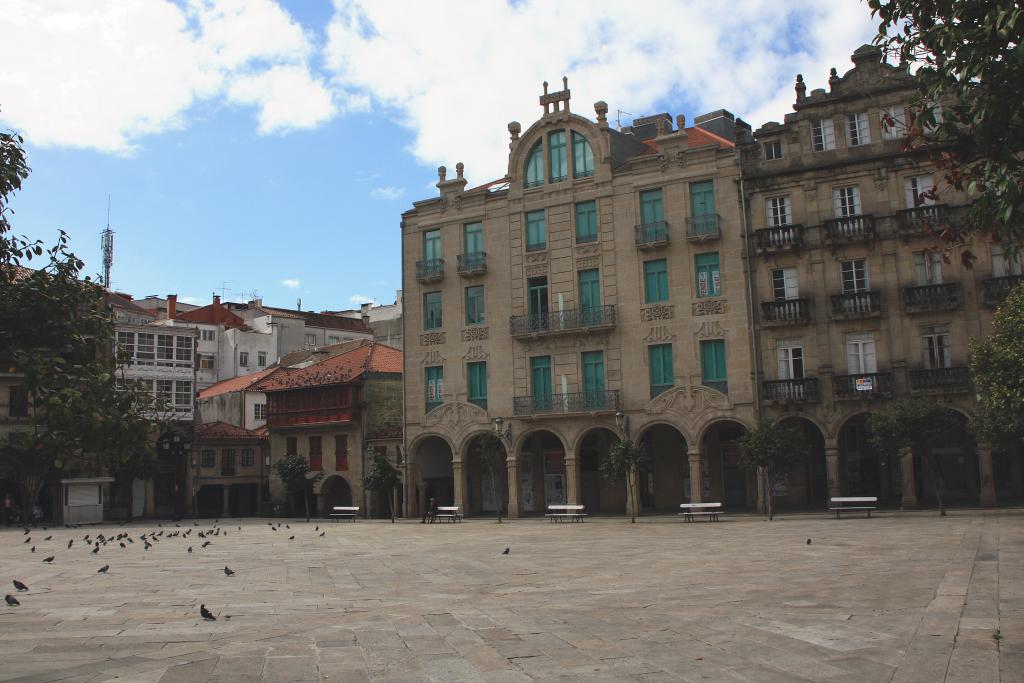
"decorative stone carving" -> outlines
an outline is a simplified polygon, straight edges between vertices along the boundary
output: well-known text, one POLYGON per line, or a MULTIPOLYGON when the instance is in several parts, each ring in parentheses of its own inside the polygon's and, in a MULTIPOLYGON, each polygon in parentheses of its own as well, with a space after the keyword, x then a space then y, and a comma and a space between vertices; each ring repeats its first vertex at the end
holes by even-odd
POLYGON ((476 345, 469 347, 463 357, 466 361, 481 361, 489 359, 489 353, 485 351, 483 346, 476 345))
POLYGON ((726 313, 727 309, 726 300, 722 299, 712 299, 694 302, 692 306, 693 314, 695 316, 722 314, 726 313))
POLYGON ((462 197, 458 194, 447 194, 440 208, 440 212, 444 213, 449 209, 453 209, 456 211, 461 211, 462 205, 462 197))
POLYGON ((691 400, 690 411, 698 413, 704 410, 714 408, 721 409, 727 409, 731 406, 727 395, 709 387, 701 385, 692 385, 690 388, 690 396, 691 400))
POLYGON ((476 341, 480 341, 488 339, 489 335, 489 327, 471 327, 462 330, 462 340, 467 342, 476 341))
POLYGON ((670 304, 658 304, 641 308, 641 319, 648 322, 652 321, 674 319, 674 305, 670 304))
POLYGON ((543 263, 547 263, 548 259, 548 252, 536 252, 534 253, 528 253, 526 256, 526 263, 532 264, 543 263))
POLYGON ((428 332, 420 335, 420 342, 421 346, 438 345, 445 343, 445 332, 428 332))
POLYGON ((723 338, 727 337, 727 332, 722 326, 720 322, 714 321, 703 323, 698 329, 694 336, 698 339, 723 338))
POLYGON ((808 202, 815 202, 817 194, 817 185, 809 184, 804 186, 805 197, 808 202))
POLYGON ((684 385, 674 387, 660 394, 649 402, 644 411, 648 414, 660 414, 671 411, 681 415, 686 413, 695 414, 711 409, 729 409, 731 404, 728 396, 718 391, 703 385, 684 385))
POLYGON ((687 386, 677 386, 663 392, 650 401, 644 411, 649 414, 660 414, 666 412, 675 407, 677 412, 684 412, 688 411, 688 397, 689 395, 687 386))
POLYGON ((656 343, 669 342, 675 340, 676 335, 672 333, 667 326, 662 325, 660 326, 652 326, 647 336, 644 337, 644 341, 648 343, 656 343))
POLYGON ((422 366, 429 366, 438 365, 443 363, 443 359, 440 354, 440 352, 435 350, 426 352, 421 362, 422 366))
POLYGON ((599 245, 595 243, 596 244, 589 244, 577 247, 575 251, 577 257, 593 256, 598 255, 600 250, 599 245))
POLYGON ((543 276, 547 274, 547 267, 548 266, 544 265, 527 266, 525 270, 525 276, 530 277, 543 276))
POLYGON ((426 414, 424 418, 424 424, 429 426, 444 425, 456 429, 464 423, 481 419, 487 420, 487 412, 473 404, 458 402, 449 402, 442 405, 426 414))
POLYGON ((597 256, 577 259, 576 266, 578 270, 582 270, 598 268, 600 264, 600 258, 597 256))
POLYGON ((666 171, 670 163, 675 163, 680 168, 684 168, 686 165, 686 154, 684 150, 678 150, 670 157, 664 154, 659 154, 658 157, 659 166, 661 171, 666 171))

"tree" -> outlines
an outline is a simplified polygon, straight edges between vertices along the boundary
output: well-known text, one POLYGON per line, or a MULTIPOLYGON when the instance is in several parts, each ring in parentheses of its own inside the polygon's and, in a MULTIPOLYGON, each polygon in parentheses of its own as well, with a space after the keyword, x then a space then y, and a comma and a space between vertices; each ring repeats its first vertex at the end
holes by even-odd
POLYGON ((789 473, 807 461, 811 448, 803 431, 794 425, 786 425, 770 418, 763 418, 754 430, 746 431, 736 444, 740 447, 741 461, 744 468, 755 473, 763 484, 765 492, 766 509, 769 521, 773 519, 773 493, 777 484, 783 481, 789 473))
POLYGON ((395 523, 396 507, 396 491, 402 482, 400 470, 391 463, 384 452, 373 451, 369 471, 364 477, 364 485, 366 489, 377 492, 386 492, 391 520, 395 523))
POLYGON ((1019 445, 1024 439, 1024 287, 1017 286, 995 313, 992 330, 988 337, 970 340, 970 365, 977 396, 976 434, 985 441, 1007 445, 1019 445))
MULTIPOLYGON (((920 96, 910 105, 913 118, 906 141, 907 147, 929 151, 950 186, 976 195, 977 200, 969 210, 966 232, 977 226, 1008 239, 1024 238, 1024 161, 1020 154, 1024 147, 1024 65, 1020 48, 1024 39, 1024 8, 1018 0, 867 0, 873 16, 881 20, 875 41, 893 58, 915 69, 920 96)), ((953 229, 942 235, 947 241, 962 244, 967 236, 953 229)), ((966 250, 961 258, 969 268, 975 256, 966 250)))
POLYGON ((908 448, 924 465, 930 474, 941 516, 946 514, 942 494, 944 483, 939 462, 933 451, 938 448, 959 447, 973 451, 976 445, 965 420, 958 420, 947 405, 925 398, 910 398, 896 401, 880 412, 870 414, 867 420, 867 428, 871 443, 882 453, 888 455, 898 455, 908 448))
POLYGON ((602 461, 600 467, 602 475, 610 481, 617 482, 625 481, 627 489, 627 498, 630 504, 631 523, 635 523, 638 512, 639 500, 638 488, 639 470, 651 462, 650 452, 644 447, 635 443, 630 439, 621 439, 611 446, 602 461))
POLYGON ((495 503, 498 524, 502 522, 501 500, 498 495, 498 479, 502 472, 502 467, 506 458, 504 446, 499 437, 492 432, 486 432, 477 438, 477 445, 482 466, 489 474, 491 493, 495 503))
POLYGON ((310 521, 310 499, 314 484, 323 478, 323 472, 321 471, 310 477, 309 465, 305 458, 298 455, 290 455, 274 463, 272 467, 284 484, 290 494, 302 494, 304 500, 306 521, 310 521))

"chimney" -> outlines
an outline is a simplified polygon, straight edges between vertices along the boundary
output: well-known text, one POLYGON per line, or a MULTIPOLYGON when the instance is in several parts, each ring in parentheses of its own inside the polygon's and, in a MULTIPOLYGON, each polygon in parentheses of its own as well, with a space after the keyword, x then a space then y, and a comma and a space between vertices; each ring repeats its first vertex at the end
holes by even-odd
POLYGON ((176 312, 177 294, 167 294, 167 319, 172 320, 176 318, 176 312))
POLYGON ((221 304, 220 297, 219 295, 214 295, 213 298, 213 306, 218 308, 221 304))

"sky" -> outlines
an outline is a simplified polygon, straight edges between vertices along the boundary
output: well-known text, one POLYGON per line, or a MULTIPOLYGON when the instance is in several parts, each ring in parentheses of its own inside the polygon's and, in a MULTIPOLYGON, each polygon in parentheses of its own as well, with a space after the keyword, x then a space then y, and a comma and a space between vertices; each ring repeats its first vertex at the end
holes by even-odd
POLYGON ((794 75, 802 72, 810 89, 826 87, 829 68, 850 69, 849 55, 877 30, 866 4, 858 0, 675 0, 627 4, 602 0, 431 2, 366 0, 0 0, 0 127, 22 133, 33 173, 12 202, 14 231, 51 243, 62 228, 91 275, 101 272, 100 233, 108 221, 115 234, 112 288, 137 296, 176 294, 184 302, 204 304, 215 294, 240 302, 257 295, 270 305, 316 310, 352 308, 365 301, 392 303, 401 284, 400 219, 412 202, 436 196, 437 166, 464 163, 471 187, 506 175, 509 121, 520 121, 524 131, 543 113, 537 101, 546 79, 556 91, 567 75, 575 112, 594 119, 593 102, 606 100, 611 122, 663 112, 688 118, 724 107, 756 127, 792 111, 794 75))

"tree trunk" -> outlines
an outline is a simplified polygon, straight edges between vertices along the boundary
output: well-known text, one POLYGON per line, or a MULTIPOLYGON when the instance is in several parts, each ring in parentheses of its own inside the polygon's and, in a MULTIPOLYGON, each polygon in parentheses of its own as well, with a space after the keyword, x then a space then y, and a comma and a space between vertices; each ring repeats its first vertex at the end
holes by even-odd
POLYGON ((631 523, 635 523, 638 503, 637 492, 637 474, 635 466, 632 466, 627 474, 628 503, 630 508, 631 519, 631 523))
POLYGON ((388 499, 391 521, 393 523, 395 523, 396 507, 396 490, 393 485, 390 489, 388 499))
POLYGON ((773 502, 772 495, 773 483, 771 477, 769 477, 767 472, 765 472, 764 480, 765 492, 765 498, 769 521, 773 521, 773 502))

